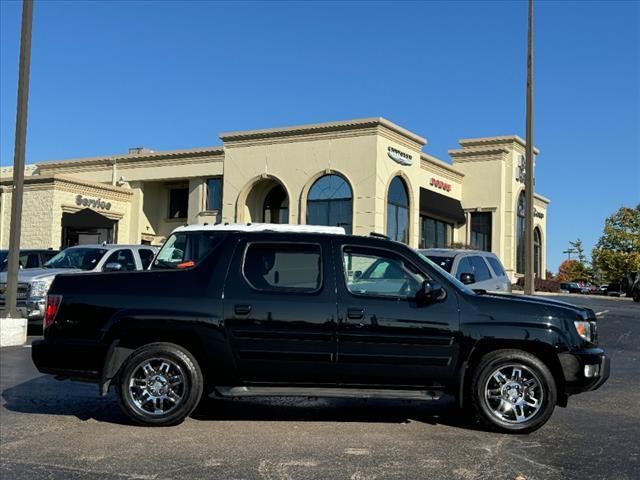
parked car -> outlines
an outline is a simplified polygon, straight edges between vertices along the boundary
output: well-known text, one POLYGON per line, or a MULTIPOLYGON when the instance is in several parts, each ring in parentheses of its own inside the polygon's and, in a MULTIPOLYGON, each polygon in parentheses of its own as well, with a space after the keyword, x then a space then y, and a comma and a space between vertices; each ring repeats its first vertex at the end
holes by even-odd
POLYGON ((627 297, 632 297, 635 302, 640 302, 640 272, 628 272, 623 279, 621 286, 627 297))
POLYGON ((32 357, 39 372, 97 383, 103 396, 114 384, 121 409, 136 423, 153 426, 178 424, 191 413, 205 394, 223 397, 289 396, 388 398, 430 400, 447 393, 457 396, 460 407, 474 411, 487 425, 505 432, 531 432, 548 421, 556 405, 566 406, 570 395, 599 388, 609 377, 609 359, 597 343, 597 320, 594 311, 543 298, 475 292, 417 252, 403 244, 381 238, 345 235, 343 228, 254 225, 181 226, 170 235, 147 272, 57 276, 50 288, 46 309, 44 339, 33 342, 32 357), (375 272, 365 278, 358 274, 375 264, 375 272))
POLYGON ((602 295, 607 295, 608 284, 602 284, 598 289, 598 293, 602 295))
POLYGON ((639 279, 632 285, 631 294, 631 298, 632 296, 634 302, 639 303, 640 301, 640 279, 639 279))
MULTIPOLYGON (((18 275, 18 308, 21 314, 28 319, 31 324, 41 322, 44 317, 45 303, 47 292, 56 275, 62 273, 79 273, 113 271, 125 271, 146 269, 150 264, 158 248, 149 246, 105 244, 106 245, 85 245, 68 248, 58 253, 40 268, 26 269, 20 271, 18 275)), ((0 309, 5 305, 6 272, 0 274, 0 309)))
POLYGON ((611 283, 607 286, 607 290, 606 295, 608 296, 619 297, 625 293, 622 288, 622 285, 619 283, 611 283))
POLYGON ((511 292, 512 285, 499 259, 494 253, 476 250, 444 249, 423 249, 419 252, 424 255, 439 266, 465 284, 474 289, 483 289, 490 292, 511 292))
POLYGON ((575 282, 562 282, 564 283, 560 283, 560 292, 565 293, 582 293, 582 287, 580 287, 580 285, 575 282))
MULTIPOLYGON (((45 263, 58 253, 58 250, 48 249, 21 249, 19 255, 19 268, 24 269, 39 268, 45 263)), ((6 271, 8 262, 8 250, 0 250, 0 272, 6 271)))

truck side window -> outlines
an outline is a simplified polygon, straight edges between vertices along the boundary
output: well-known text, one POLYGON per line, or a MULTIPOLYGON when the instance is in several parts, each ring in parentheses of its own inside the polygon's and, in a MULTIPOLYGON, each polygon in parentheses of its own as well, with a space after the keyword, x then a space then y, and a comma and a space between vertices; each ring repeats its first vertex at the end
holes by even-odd
POLYGON ((464 256, 460 260, 457 269, 457 278, 460 278, 460 275, 464 273, 474 273, 473 271, 473 267, 470 261, 469 257, 464 256))
POLYGON ((490 256, 486 257, 485 257, 491 266, 493 270, 497 276, 506 276, 506 274, 501 264, 496 258, 490 256))
POLYGON ((136 270, 135 262, 132 251, 128 249, 122 249, 114 252, 109 256, 105 263, 105 265, 109 263, 118 263, 122 265, 122 271, 129 271, 136 270))
POLYGON ((351 293, 362 295, 387 296, 392 297, 413 298, 427 277, 411 264, 394 255, 367 249, 362 250, 350 247, 344 249, 343 256, 344 271, 347 288, 351 293))
POLYGON ((492 278, 491 274, 486 263, 482 257, 478 256, 469 257, 473 269, 472 273, 474 274, 476 282, 488 280, 492 278))
POLYGON ((140 257, 142 268, 142 269, 146 270, 149 266, 151 263, 153 259, 155 254, 154 254, 153 250, 147 249, 139 249, 138 252, 140 257))
POLYGON ((246 250, 243 265, 243 273, 246 280, 253 289, 265 291, 286 291, 311 293, 319 290, 322 284, 321 249, 319 245, 309 244, 250 243, 246 250))

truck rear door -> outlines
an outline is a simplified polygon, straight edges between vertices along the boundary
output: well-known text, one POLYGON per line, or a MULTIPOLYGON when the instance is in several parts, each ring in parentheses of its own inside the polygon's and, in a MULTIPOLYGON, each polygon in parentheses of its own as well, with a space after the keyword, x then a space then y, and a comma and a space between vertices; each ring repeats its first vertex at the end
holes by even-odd
POLYGON ((320 237, 305 237, 299 240, 292 236, 276 236, 264 237, 248 236, 241 240, 234 254, 225 286, 224 303, 225 327, 241 379, 250 382, 316 382, 331 381, 335 367, 336 343, 335 337, 337 312, 336 308, 335 283, 330 242, 320 237))

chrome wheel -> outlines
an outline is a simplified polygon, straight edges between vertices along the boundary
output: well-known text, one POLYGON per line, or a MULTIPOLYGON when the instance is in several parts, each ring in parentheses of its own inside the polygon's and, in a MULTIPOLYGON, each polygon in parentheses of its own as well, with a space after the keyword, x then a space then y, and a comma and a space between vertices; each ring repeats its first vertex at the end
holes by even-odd
POLYGON ((484 387, 484 401, 491 412, 501 421, 512 424, 520 424, 531 420, 541 409, 544 399, 544 394, 541 382, 537 375, 527 367, 521 364, 509 364, 497 368, 488 378, 484 387))
POLYGON ((135 367, 128 383, 128 393, 133 406, 143 414, 156 416, 165 415, 172 411, 182 403, 185 393, 184 374, 182 368, 173 361, 166 358, 158 357, 144 360, 135 367))

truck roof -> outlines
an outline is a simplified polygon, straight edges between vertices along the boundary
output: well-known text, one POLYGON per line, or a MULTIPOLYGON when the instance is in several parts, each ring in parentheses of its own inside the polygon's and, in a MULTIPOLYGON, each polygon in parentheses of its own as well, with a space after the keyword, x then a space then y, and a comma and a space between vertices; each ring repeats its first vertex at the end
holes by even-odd
POLYGON ((249 223, 245 224, 223 223, 212 225, 188 225, 177 227, 172 233, 181 232, 206 231, 232 231, 255 232, 275 232, 298 233, 318 233, 342 235, 346 234, 344 227, 309 225, 276 224, 262 223, 249 223))

